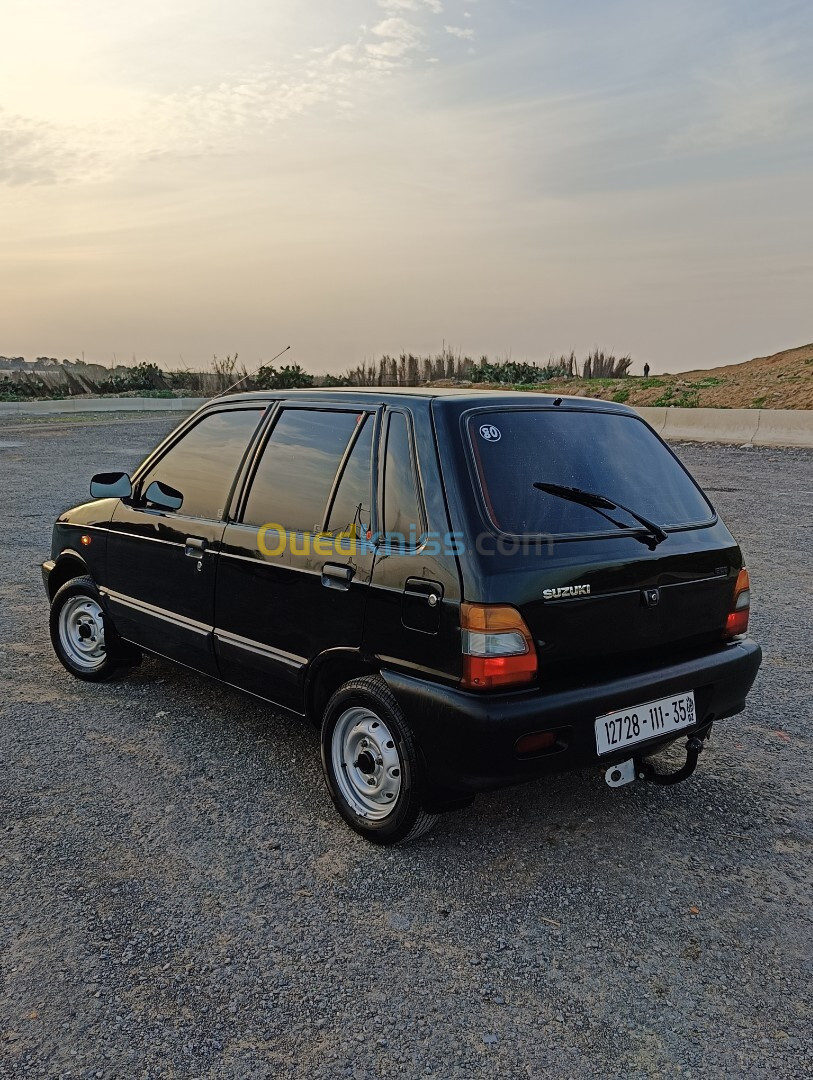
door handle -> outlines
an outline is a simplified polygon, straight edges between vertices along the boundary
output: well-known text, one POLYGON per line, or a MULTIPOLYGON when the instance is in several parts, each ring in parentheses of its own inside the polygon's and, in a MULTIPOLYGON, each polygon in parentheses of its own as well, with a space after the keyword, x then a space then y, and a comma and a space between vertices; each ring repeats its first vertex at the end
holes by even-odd
POLYGON ((185 555, 195 559, 202 559, 206 546, 206 540, 198 537, 187 537, 185 540, 185 555))
POLYGON ((323 586, 330 588, 348 589, 351 581, 355 573, 355 569, 351 566, 327 563, 323 565, 321 579, 323 586))

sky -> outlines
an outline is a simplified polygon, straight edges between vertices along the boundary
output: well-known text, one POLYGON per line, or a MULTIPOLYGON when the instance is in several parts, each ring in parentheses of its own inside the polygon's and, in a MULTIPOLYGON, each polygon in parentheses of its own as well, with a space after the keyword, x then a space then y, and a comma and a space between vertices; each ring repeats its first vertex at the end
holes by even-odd
POLYGON ((230 353, 252 367, 291 344, 290 360, 314 372, 340 371, 386 352, 454 350, 531 361, 599 345, 660 373, 735 362, 813 341, 813 5, 803 0, 323 0, 0 0, 0 354, 201 367, 230 353))

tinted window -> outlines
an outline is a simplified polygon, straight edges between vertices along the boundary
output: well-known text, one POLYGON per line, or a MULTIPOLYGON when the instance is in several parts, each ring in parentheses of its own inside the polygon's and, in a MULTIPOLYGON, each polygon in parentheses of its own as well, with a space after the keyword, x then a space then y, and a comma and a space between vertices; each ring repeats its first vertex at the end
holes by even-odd
POLYGON ((262 409, 214 412, 205 416, 167 452, 142 480, 142 492, 154 481, 160 481, 181 492, 183 496, 181 515, 218 519, 222 516, 231 486, 251 437, 262 415, 262 409))
MULTIPOLYGON (((663 526, 708 521, 712 511, 700 491, 664 445, 636 417, 607 413, 556 410, 501 410, 469 418, 469 434, 489 514, 497 528, 510 533, 605 533, 617 527, 596 511, 533 488, 534 482, 552 483, 596 493, 619 502, 663 526)), ((638 522, 621 511, 604 511, 623 525, 638 528, 638 522)))
POLYGON ((258 526, 265 524, 279 524, 289 531, 318 532, 322 527, 329 497, 345 448, 364 414, 290 409, 283 411, 276 423, 264 451, 251 487, 243 519, 245 523, 258 526))
POLYGON ((403 546, 413 546, 423 531, 410 439, 406 417, 400 413, 392 413, 389 419, 384 478, 384 531, 394 544, 400 541, 403 546))
POLYGON ((374 426, 374 418, 368 415, 363 424, 343 471, 328 519, 327 530, 334 535, 358 537, 365 535, 371 526, 371 457, 374 426))

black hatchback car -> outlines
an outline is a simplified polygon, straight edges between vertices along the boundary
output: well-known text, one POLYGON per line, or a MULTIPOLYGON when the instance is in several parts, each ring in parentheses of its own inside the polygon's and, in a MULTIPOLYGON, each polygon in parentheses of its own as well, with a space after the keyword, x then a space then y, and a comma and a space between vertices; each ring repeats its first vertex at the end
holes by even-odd
POLYGON ((76 677, 97 682, 113 677, 148 651, 223 681, 320 726, 323 774, 339 814, 369 840, 390 844, 422 834, 440 811, 469 803, 477 792, 554 772, 600 765, 613 787, 641 777, 669 783, 690 774, 714 721, 741 712, 761 661, 760 647, 748 638, 749 584, 740 549, 700 488, 665 443, 631 409, 607 402, 514 393, 372 390, 239 394, 211 401, 170 434, 133 474, 101 473, 90 483, 93 500, 60 515, 43 573, 51 605, 50 632, 58 658, 76 677), (647 759, 682 735, 688 737, 686 765, 665 777, 647 759))

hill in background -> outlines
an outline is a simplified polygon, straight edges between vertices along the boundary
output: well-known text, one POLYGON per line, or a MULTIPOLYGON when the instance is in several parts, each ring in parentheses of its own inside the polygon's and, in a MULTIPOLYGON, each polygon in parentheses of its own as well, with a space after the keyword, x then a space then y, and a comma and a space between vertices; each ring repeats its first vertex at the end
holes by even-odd
POLYGON ((813 343, 742 363, 648 378, 630 377, 608 380, 553 380, 544 384, 544 392, 557 391, 571 395, 597 397, 637 406, 797 409, 813 409, 813 343))

